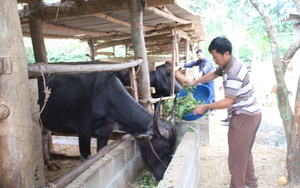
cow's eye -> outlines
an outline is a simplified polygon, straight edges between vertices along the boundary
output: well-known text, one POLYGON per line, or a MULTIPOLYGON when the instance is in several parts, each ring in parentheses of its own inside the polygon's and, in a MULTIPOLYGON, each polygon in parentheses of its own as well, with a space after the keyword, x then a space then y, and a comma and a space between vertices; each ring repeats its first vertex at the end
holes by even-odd
POLYGON ((166 153, 170 152, 169 151, 169 147, 164 145, 165 146, 162 146, 163 151, 166 153))

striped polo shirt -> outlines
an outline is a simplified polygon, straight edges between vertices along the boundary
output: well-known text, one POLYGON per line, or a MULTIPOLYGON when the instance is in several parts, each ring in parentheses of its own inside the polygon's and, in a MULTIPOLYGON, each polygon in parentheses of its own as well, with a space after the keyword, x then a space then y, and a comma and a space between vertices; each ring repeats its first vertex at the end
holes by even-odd
POLYGON ((242 114, 253 115, 261 114, 259 102, 258 104, 254 91, 253 83, 250 80, 250 76, 248 71, 245 65, 239 60, 232 55, 230 60, 225 67, 218 67, 216 71, 217 75, 223 76, 223 85, 226 97, 233 98, 235 99, 233 104, 228 110, 228 114, 231 115, 234 111, 242 114))

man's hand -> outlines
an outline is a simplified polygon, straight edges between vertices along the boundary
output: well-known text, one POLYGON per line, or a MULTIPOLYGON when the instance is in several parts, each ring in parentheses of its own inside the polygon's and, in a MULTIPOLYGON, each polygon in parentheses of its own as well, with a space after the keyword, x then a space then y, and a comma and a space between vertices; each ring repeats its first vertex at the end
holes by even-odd
POLYGON ((194 115, 201 114, 202 114, 207 110, 204 104, 200 105, 198 105, 194 110, 194 115))
POLYGON ((191 85, 189 86, 194 85, 195 85, 197 84, 193 81, 195 80, 188 79, 188 82, 187 80, 186 85, 191 85))

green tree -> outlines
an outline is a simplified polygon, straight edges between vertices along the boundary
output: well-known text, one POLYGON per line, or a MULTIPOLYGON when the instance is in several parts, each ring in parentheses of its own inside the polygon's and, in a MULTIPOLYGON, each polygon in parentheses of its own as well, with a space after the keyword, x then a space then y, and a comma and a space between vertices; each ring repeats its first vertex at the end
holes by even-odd
MULTIPOLYGON (((257 10, 261 16, 263 21, 264 21, 270 44, 271 48, 272 58, 273 65, 277 82, 277 90, 278 106, 281 113, 284 126, 287 143, 287 151, 286 164, 288 173, 289 185, 291 187, 300 186, 300 163, 298 162, 300 159, 300 151, 299 147, 300 143, 300 138, 299 136, 300 132, 299 128, 300 114, 299 101, 300 103, 300 83, 298 80, 298 89, 296 97, 295 117, 292 111, 288 98, 288 92, 284 77, 286 69, 286 65, 290 60, 298 49, 300 45, 300 41, 298 38, 295 42, 290 44, 290 47, 286 51, 283 57, 283 60, 281 60, 280 53, 280 48, 277 31, 277 28, 273 22, 268 12, 272 12, 274 9, 268 7, 258 0, 250 0, 253 5, 257 10)), ((292 0, 298 6, 298 12, 300 12, 300 0, 292 0)), ((279 8, 285 6, 277 6, 273 6, 279 8)), ((284 3, 288 3, 285 0, 284 3)))
MULTIPOLYGON (((252 5, 250 1, 242 0, 226 0, 220 1, 212 0, 190 0, 185 2, 181 6, 200 16, 203 20, 208 38, 204 43, 204 47, 206 50, 211 40, 217 36, 225 36, 231 40, 234 46, 234 54, 244 61, 266 61, 271 59, 270 47, 264 23, 260 16, 252 5)), ((266 9, 270 10, 270 16, 272 20, 277 22, 281 15, 284 15, 291 6, 289 0, 273 1, 269 0, 265 2, 266 9)), ((292 26, 287 23, 277 23, 276 27, 278 31, 278 35, 285 41, 280 44, 280 53, 282 57, 292 40, 292 26)))
MULTIPOLYGON (((69 62, 84 61, 88 61, 89 59, 86 55, 88 52, 88 45, 85 43, 81 43, 77 40, 67 40, 69 39, 61 40, 49 39, 45 39, 45 44, 47 53, 48 61, 49 62, 69 62)), ((35 59, 33 54, 33 50, 31 40, 30 38, 25 38, 24 41, 26 50, 26 54, 27 62, 30 63, 35 63, 35 59)))

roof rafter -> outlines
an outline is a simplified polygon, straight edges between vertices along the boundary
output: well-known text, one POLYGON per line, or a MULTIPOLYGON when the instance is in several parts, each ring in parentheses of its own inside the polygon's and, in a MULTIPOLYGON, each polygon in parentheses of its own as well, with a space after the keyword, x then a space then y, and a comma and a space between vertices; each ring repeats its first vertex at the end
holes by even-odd
POLYGON ((192 22, 190 21, 186 21, 188 20, 181 19, 171 14, 169 14, 156 8, 152 7, 147 7, 149 8, 145 8, 149 11, 155 14, 166 18, 170 20, 172 20, 181 24, 189 24, 192 22))
POLYGON ((64 31, 68 33, 74 33, 76 35, 86 35, 95 36, 112 34, 116 34, 118 33, 114 31, 110 32, 99 32, 98 30, 98 32, 86 30, 84 30, 72 28, 61 26, 56 25, 44 22, 43 23, 43 29, 52 29, 64 31))
MULTIPOLYGON (((104 19, 111 22, 127 27, 131 27, 131 24, 127 22, 117 19, 103 13, 95 13, 97 14, 93 14, 93 15, 102 19, 104 19)), ((144 30, 151 30, 155 29, 154 27, 144 26, 144 30)))

